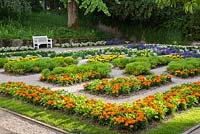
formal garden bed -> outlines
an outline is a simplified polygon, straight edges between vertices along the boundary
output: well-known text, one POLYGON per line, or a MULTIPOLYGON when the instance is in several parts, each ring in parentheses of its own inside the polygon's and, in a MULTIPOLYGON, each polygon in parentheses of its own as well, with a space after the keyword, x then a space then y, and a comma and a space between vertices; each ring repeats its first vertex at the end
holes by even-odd
MULTIPOLYGON (((50 51, 35 51, 30 50, 17 52, 4 52, 0 53, 0 67, 3 73, 0 73, 1 78, 9 74, 13 74, 11 80, 17 81, 19 78, 21 82, 31 74, 36 74, 34 79, 40 84, 57 88, 52 90, 49 88, 43 88, 39 86, 27 85, 20 82, 8 82, 0 85, 0 92, 1 96, 7 96, 52 110, 63 111, 69 114, 73 114, 82 118, 91 120, 101 126, 106 126, 118 131, 127 132, 138 130, 142 130, 152 124, 161 120, 167 118, 176 112, 187 109, 200 103, 199 85, 199 66, 200 68, 199 58, 190 58, 186 57, 177 51, 163 55, 150 48, 146 49, 121 47, 117 48, 110 47, 103 49, 91 49, 85 50, 60 52, 50 51), (196 76, 193 81, 196 79, 198 82, 176 86, 169 90, 165 89, 173 85, 178 85, 180 81, 186 82, 190 81, 190 77, 196 76), (159 70, 161 67, 165 68, 159 73, 153 74, 152 69, 159 70), (156 93, 158 88, 164 88, 165 93, 156 93), (121 73, 119 76, 115 77, 115 70, 121 73), (146 94, 138 100, 132 98, 146 94), (105 98, 106 102, 102 100, 91 98, 105 98), (123 101, 128 99, 128 103, 123 101), (188 79, 179 79, 179 77, 188 79), (74 94, 70 93, 74 90, 74 94), (79 89, 72 89, 78 87, 79 89), (65 90, 59 90, 63 88, 65 90)), ((191 50, 194 54, 198 54, 198 48, 192 47, 191 50)), ((30 81, 33 79, 30 76, 30 81)))
POLYGON ((41 81, 46 81, 50 83, 54 83, 64 85, 74 85, 74 84, 86 81, 93 79, 99 79, 108 77, 111 71, 111 66, 108 64, 104 64, 99 62, 95 62, 93 63, 85 64, 78 66, 61 67, 57 67, 55 68, 51 71, 48 69, 43 70, 42 74, 40 78, 41 81))
MULTIPOLYGON (((0 133, 17 133, 24 134, 38 133, 43 134, 57 133, 56 126, 64 130, 68 133, 115 134, 120 133, 157 134, 179 134, 184 132, 191 127, 200 123, 200 48, 199 44, 200 36, 200 0, 139 0, 133 1, 129 0, 67 0, 22 0, 0 0, 0 112, 0 133), (37 121, 34 123, 28 121, 34 119, 56 127, 41 125, 37 121), (25 120, 16 116, 20 114, 31 117, 25 120)), ((200 132, 200 126, 196 131, 200 132)))
POLYGON ((9 96, 20 99, 26 102, 36 105, 40 105, 47 108, 52 109, 63 110, 68 113, 73 113, 93 120, 103 125, 107 125, 112 128, 119 129, 123 129, 131 131, 145 128, 150 123, 153 121, 158 121, 173 113, 177 111, 186 109, 196 105, 200 103, 200 95, 199 91, 200 85, 200 81, 192 83, 180 85, 172 88, 168 91, 164 93, 157 93, 130 103, 119 104, 105 103, 101 100, 89 99, 84 96, 78 96, 68 93, 64 91, 52 91, 48 89, 36 86, 28 85, 21 82, 12 82, 4 83, 0 85, 0 91, 1 95, 9 96))
POLYGON ((184 59, 176 62, 172 62, 168 64, 168 69, 167 67, 168 72, 176 76, 184 78, 198 76, 200 73, 200 58, 187 58, 189 59, 184 59))
POLYGON ((130 94, 132 92, 137 92, 143 89, 144 89, 148 90, 150 87, 159 86, 166 84, 169 82, 171 82, 171 77, 172 76, 163 74, 159 76, 157 75, 150 75, 143 77, 145 76, 136 76, 124 77, 109 79, 96 80, 90 83, 86 83, 84 86, 84 90, 88 91, 92 93, 99 94, 105 94, 113 96, 117 96, 130 94))

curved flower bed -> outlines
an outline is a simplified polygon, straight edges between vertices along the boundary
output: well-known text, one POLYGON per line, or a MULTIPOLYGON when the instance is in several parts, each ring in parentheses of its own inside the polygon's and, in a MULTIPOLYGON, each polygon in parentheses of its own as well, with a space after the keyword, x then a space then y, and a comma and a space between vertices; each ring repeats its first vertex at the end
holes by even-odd
POLYGON ((90 83, 86 83, 84 86, 84 88, 85 90, 93 93, 106 94, 114 96, 120 96, 118 95, 128 94, 131 92, 136 92, 143 89, 148 89, 151 87, 155 86, 159 86, 163 84, 165 84, 171 81, 171 76, 169 75, 164 75, 164 74, 159 76, 155 75, 150 75, 145 77, 143 76, 136 76, 138 77, 133 76, 129 77, 117 78, 110 79, 96 80, 90 83))
POLYGON ((184 109, 189 108, 195 105, 200 104, 200 81, 194 83, 188 84, 182 84, 184 85, 174 87, 170 90, 163 94, 162 93, 158 93, 133 102, 134 103, 115 104, 109 103, 105 103, 99 100, 92 99, 82 96, 76 96, 68 93, 64 91, 52 91, 49 89, 38 87, 39 86, 26 85, 20 82, 12 82, 4 83, 0 85, 0 94, 9 96, 17 98, 30 103, 43 106, 49 108, 67 111, 67 112, 74 113, 81 116, 93 119, 103 125, 107 125, 114 128, 130 130, 141 129, 145 127, 149 123, 155 120, 157 121, 164 118, 168 115, 175 111, 184 109))
POLYGON ((198 58, 190 58, 182 60, 176 62, 172 62, 168 64, 168 69, 167 67, 168 72, 176 76, 184 78, 196 76, 200 74, 200 59, 198 58))

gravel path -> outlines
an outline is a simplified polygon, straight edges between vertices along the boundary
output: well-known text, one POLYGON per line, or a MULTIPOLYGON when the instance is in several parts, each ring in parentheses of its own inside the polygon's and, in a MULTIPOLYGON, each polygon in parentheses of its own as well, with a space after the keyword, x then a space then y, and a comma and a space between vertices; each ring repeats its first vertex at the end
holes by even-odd
POLYGON ((33 122, 28 121, 19 117, 4 111, 0 110, 0 134, 58 134, 52 130, 52 131, 37 124, 33 122))
POLYGON ((157 74, 157 75, 161 75, 162 73, 166 72, 167 68, 167 66, 163 66, 163 67, 156 68, 151 70, 151 72, 157 74))

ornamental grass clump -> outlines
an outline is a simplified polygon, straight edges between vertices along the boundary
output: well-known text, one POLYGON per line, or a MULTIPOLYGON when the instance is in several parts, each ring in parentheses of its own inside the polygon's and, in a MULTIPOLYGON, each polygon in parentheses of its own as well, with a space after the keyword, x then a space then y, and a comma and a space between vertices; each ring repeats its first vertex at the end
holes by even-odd
POLYGON ((122 129, 128 131, 132 131, 136 130, 143 129, 149 124, 155 121, 157 122, 165 118, 175 112, 181 110, 185 110, 192 107, 200 104, 200 81, 188 84, 183 84, 179 86, 172 87, 171 89, 164 93, 157 93, 135 101, 131 103, 115 104, 117 103, 106 103, 100 100, 93 99, 89 99, 84 96, 78 96, 70 94, 63 90, 55 91, 37 86, 29 85, 19 82, 9 82, 0 84, 0 95, 8 96, 10 97, 19 99, 25 102, 31 103, 31 104, 45 107, 45 108, 63 111, 67 113, 74 114, 78 115, 78 116, 94 120, 95 122, 100 124, 104 126, 108 126, 115 129, 122 129))

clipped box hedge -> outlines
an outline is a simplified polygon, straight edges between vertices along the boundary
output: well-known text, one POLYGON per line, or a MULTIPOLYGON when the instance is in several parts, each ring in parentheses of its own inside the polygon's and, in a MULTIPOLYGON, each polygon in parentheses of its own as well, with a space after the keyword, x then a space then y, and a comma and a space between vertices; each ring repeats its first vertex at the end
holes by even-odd
POLYGON ((36 73, 40 72, 44 69, 48 69, 52 70, 56 67, 61 66, 66 66, 79 63, 78 62, 78 61, 70 57, 58 57, 54 58, 47 58, 34 60, 22 61, 24 60, 20 61, 16 62, 17 61, 12 61, 5 64, 4 67, 5 71, 11 73, 18 74, 22 75, 28 73, 36 73))

